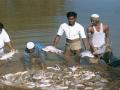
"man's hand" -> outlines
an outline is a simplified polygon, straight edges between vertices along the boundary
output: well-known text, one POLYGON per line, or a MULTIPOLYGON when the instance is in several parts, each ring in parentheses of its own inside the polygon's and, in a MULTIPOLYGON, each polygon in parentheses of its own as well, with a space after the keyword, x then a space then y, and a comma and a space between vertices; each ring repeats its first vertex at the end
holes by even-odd
POLYGON ((11 51, 12 52, 16 52, 16 49, 12 48, 11 51))
POLYGON ((54 38, 52 46, 56 47, 56 46, 60 40, 61 36, 58 35, 54 38))
POLYGON ((105 44, 106 52, 112 52, 112 48, 111 48, 110 44, 105 44))

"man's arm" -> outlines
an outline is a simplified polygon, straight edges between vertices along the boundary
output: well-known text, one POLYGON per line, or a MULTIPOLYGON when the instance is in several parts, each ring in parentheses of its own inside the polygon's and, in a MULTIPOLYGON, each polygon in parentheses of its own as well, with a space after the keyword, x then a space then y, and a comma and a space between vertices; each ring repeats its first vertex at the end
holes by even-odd
POLYGON ((82 38, 82 41, 84 46, 86 50, 89 50, 90 48, 88 44, 88 42, 87 38, 82 38))
POLYGON ((104 27, 105 32, 104 30, 105 34, 105 42, 106 46, 110 46, 110 42, 109 31, 109 27, 110 26, 106 25, 104 27))
POLYGON ((53 46, 56 46, 60 40, 61 36, 57 35, 56 36, 53 41, 53 46))
POLYGON ((90 49, 91 49, 93 53, 94 51, 94 47, 92 41, 92 34, 93 32, 94 34, 93 29, 90 25, 87 29, 87 37, 90 49))
POLYGON ((1 29, 4 30, 2 32, 4 39, 5 44, 9 47, 10 50, 11 48, 11 51, 15 51, 15 50, 12 46, 9 36, 5 29, 1 29))
POLYGON ((28 68, 30 69, 31 67, 31 59, 29 54, 25 51, 23 54, 23 64, 25 69, 28 68))
POLYGON ((85 27, 81 27, 80 32, 79 33, 82 39, 83 44, 85 49, 89 49, 89 45, 87 40, 86 35, 84 28, 85 27))
POLYGON ((16 50, 12 47, 11 42, 7 42, 6 44, 11 50, 12 51, 16 50))
POLYGON ((60 40, 60 39, 64 32, 64 30, 62 26, 62 23, 59 28, 56 36, 53 41, 53 46, 56 46, 60 40))

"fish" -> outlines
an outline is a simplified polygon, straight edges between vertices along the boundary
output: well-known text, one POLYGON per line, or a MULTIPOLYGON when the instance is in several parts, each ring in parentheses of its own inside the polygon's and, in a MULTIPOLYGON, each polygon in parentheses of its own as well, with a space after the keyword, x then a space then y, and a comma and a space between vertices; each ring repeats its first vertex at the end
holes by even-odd
POLYGON ((74 67, 70 67, 68 68, 72 70, 72 72, 75 72, 77 69, 77 67, 73 66, 74 67))
POLYGON ((78 84, 74 86, 80 87, 84 87, 84 85, 82 84, 78 84))
POLYGON ((59 90, 63 89, 61 90, 68 89, 68 86, 63 86, 57 85, 59 86, 55 86, 59 89, 57 90, 61 89, 59 90))
POLYGON ((53 67, 47 67, 47 69, 52 69, 56 71, 59 71, 60 69, 61 68, 53 67))
POLYGON ((13 85, 13 83, 9 81, 1 80, 0 80, 3 84, 8 85, 8 86, 13 85))
POLYGON ((34 82, 27 82, 26 84, 28 88, 34 88, 36 86, 34 82))
POLYGON ((83 78, 83 80, 88 80, 95 76, 95 73, 93 72, 87 71, 83 71, 84 74, 82 74, 83 78))
POLYGON ((17 75, 15 76, 19 75, 23 75, 29 72, 27 71, 23 71, 25 72, 18 72, 13 75, 17 75))
POLYGON ((40 74, 35 74, 34 76, 33 74, 33 79, 40 80, 38 79, 42 79, 42 75, 40 74))
POLYGON ((59 49, 55 48, 57 47, 51 46, 47 46, 44 48, 42 48, 43 51, 48 52, 52 52, 58 54, 64 53, 63 52, 63 51, 59 49))
POLYGON ((52 82, 52 81, 48 79, 49 80, 44 80, 44 79, 40 81, 43 83, 48 83, 52 82))
POLYGON ((42 88, 43 87, 48 87, 52 85, 50 84, 41 84, 38 86, 42 88))
POLYGON ((85 57, 89 57, 93 58, 95 56, 88 50, 86 50, 82 52, 81 51, 80 55, 82 58, 85 57))
POLYGON ((14 75, 15 74, 9 73, 11 74, 7 74, 1 77, 7 80, 9 80, 13 79, 14 75))
POLYGON ((7 60, 12 58, 14 54, 18 52, 17 49, 16 51, 12 51, 5 54, 1 56, 0 60, 7 60))
POLYGON ((92 53, 95 54, 101 54, 105 53, 106 48, 105 47, 105 46, 102 47, 96 48, 98 49, 94 52, 92 53))

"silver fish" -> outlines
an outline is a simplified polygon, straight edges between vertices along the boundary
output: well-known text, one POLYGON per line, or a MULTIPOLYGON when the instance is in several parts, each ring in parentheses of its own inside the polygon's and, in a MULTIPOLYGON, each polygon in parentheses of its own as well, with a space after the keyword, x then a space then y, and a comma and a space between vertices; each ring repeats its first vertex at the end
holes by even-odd
POLYGON ((88 80, 95 76, 95 73, 93 72, 87 71, 83 71, 84 74, 82 76, 84 77, 83 80, 88 80))
POLYGON ((71 72, 75 72, 77 69, 77 67, 73 66, 74 67, 68 67, 73 71, 71 72))
POLYGON ((98 49, 94 52, 92 53, 95 54, 103 54, 104 53, 106 49, 104 45, 103 47, 97 48, 98 49))
POLYGON ((63 52, 63 51, 54 47, 55 46, 47 46, 44 48, 42 48, 43 51, 48 52, 52 52, 58 54, 64 53, 63 52))
POLYGON ((94 56, 90 51, 86 50, 80 53, 81 58, 82 57, 89 57, 93 58, 94 56))
POLYGON ((1 60, 6 60, 12 58, 14 54, 18 52, 19 51, 11 51, 11 52, 4 54, 0 59, 1 60))
POLYGON ((40 74, 35 74, 34 76, 33 74, 33 79, 37 79, 36 80, 42 79, 43 76, 40 74))
POLYGON ((68 86, 61 86, 60 85, 56 86, 56 87, 61 90, 68 89, 68 86))
POLYGON ((50 84, 40 84, 39 87, 43 88, 44 87, 48 87, 52 85, 50 84))
POLYGON ((47 67, 47 69, 52 69, 56 71, 59 71, 61 69, 54 67, 47 67))

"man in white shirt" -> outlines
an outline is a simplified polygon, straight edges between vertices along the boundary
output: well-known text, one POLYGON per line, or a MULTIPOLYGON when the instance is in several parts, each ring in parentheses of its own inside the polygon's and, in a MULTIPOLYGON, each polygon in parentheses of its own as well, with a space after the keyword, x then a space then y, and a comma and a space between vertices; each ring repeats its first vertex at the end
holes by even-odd
POLYGON ((72 51, 73 53, 74 51, 77 56, 79 58, 77 59, 78 63, 76 64, 80 65, 80 51, 81 47, 80 42, 80 35, 83 41, 83 45, 84 45, 86 49, 87 45, 87 44, 85 40, 86 40, 86 36, 85 34, 84 27, 80 24, 76 22, 77 14, 74 12, 68 12, 67 15, 68 23, 64 23, 60 25, 59 29, 55 38, 54 39, 53 44, 55 47, 58 43, 60 39, 60 38, 63 34, 64 32, 66 36, 66 42, 64 54, 64 59, 68 62, 71 58, 72 51))
POLYGON ((3 25, 4 24, 0 23, 0 55, 1 57, 4 53, 4 46, 7 45, 11 51, 15 51, 16 50, 12 47, 9 36, 5 30, 3 25))

